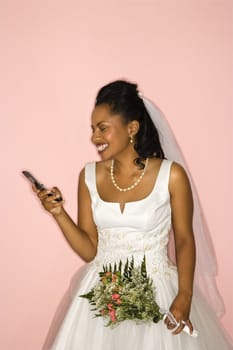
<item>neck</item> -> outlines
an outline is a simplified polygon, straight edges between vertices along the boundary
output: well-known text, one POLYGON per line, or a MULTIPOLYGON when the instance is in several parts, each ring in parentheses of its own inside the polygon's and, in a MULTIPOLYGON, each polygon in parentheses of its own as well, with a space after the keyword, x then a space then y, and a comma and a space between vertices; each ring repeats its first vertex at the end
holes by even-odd
POLYGON ((114 172, 123 174, 122 173, 126 175, 129 174, 129 175, 136 171, 140 170, 140 168, 135 164, 134 160, 140 156, 135 152, 136 153, 132 154, 122 157, 117 157, 113 158, 114 162, 114 172))
MULTIPOLYGON (((146 169, 148 164, 148 158, 147 158, 145 163, 145 167, 140 174, 140 175, 137 179, 137 180, 133 182, 130 186, 124 187, 120 187, 116 181, 114 174, 114 161, 113 159, 111 165, 110 170, 110 176, 112 183, 117 190, 121 192, 124 192, 132 190, 140 183, 145 174, 146 169)), ((132 173, 131 172, 130 177, 132 177, 132 173)), ((125 177, 125 174, 124 175, 125 177)))

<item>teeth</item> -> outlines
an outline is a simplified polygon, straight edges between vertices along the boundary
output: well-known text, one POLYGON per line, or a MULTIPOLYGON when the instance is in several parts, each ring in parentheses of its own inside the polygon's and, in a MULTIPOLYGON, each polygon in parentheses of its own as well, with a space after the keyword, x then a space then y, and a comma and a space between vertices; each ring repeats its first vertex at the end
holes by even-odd
POLYGON ((102 145, 97 145, 97 150, 100 152, 104 151, 108 146, 108 144, 100 144, 102 145))

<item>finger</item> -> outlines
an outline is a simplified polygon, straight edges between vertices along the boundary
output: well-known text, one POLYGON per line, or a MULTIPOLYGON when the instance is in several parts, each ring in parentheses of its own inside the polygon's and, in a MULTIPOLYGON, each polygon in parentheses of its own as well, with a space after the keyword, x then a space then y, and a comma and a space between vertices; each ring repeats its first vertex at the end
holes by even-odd
POLYGON ((56 192, 53 189, 49 190, 44 190, 39 192, 38 195, 41 201, 47 200, 46 201, 50 202, 56 199, 56 202, 58 202, 62 200, 62 198, 60 193, 54 193, 56 192), (61 199, 58 200, 58 198, 61 198, 61 199))
POLYGON ((57 187, 53 187, 52 190, 53 192, 60 195, 61 197, 61 192, 57 187))
POLYGON ((176 326, 176 324, 170 321, 169 317, 167 315, 164 319, 164 323, 167 327, 170 331, 171 330, 175 328, 176 326))
POLYGON ((167 324, 167 328, 170 330, 176 329, 177 325, 174 324, 170 322, 167 324))
POLYGON ((62 195, 60 191, 57 187, 53 187, 52 190, 53 193, 55 193, 55 198, 53 198, 57 201, 55 202, 59 202, 63 201, 63 199, 62 195))
POLYGON ((190 329, 190 332, 192 335, 194 328, 190 320, 188 320, 185 322, 189 329, 190 329))
POLYGON ((57 197, 57 195, 51 192, 52 193, 47 194, 43 199, 43 201, 47 202, 48 203, 56 203, 58 202, 57 197))
POLYGON ((46 195, 45 194, 44 200, 48 202, 61 202, 63 200, 62 196, 58 193, 54 193, 53 191, 51 192, 46 195))
POLYGON ((33 183, 32 186, 32 188, 33 192, 38 193, 40 192, 33 183))
POLYGON ((183 323, 180 321, 179 320, 177 328, 172 332, 173 335, 177 335, 178 334, 182 331, 185 326, 185 323, 183 323))
POLYGON ((64 201, 59 202, 55 201, 57 202, 52 203, 51 209, 55 208, 60 207, 64 204, 64 201))
POLYGON ((64 203, 65 202, 57 202, 53 203, 42 203, 44 208, 48 211, 52 213, 53 213, 53 210, 57 208, 62 208, 62 207, 64 203))
POLYGON ((64 199, 63 201, 62 197, 55 197, 54 199, 50 201, 50 203, 55 204, 61 205, 59 204, 64 203, 64 199))
POLYGON ((60 202, 64 201, 62 197, 58 195, 59 196, 56 196, 55 200, 56 202, 60 202))
POLYGON ((175 325, 170 321, 168 317, 167 316, 164 320, 164 323, 169 329, 174 328, 175 325))
POLYGON ((48 189, 44 190, 38 192, 38 197, 42 200, 48 197, 50 197, 54 195, 54 194, 51 189, 48 189))

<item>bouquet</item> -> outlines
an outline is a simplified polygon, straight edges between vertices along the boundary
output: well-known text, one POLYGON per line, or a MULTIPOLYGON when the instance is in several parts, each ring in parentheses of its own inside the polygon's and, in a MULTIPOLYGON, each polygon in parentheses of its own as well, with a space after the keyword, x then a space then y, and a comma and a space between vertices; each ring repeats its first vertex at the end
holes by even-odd
POLYGON ((86 294, 79 296, 87 299, 93 308, 91 310, 95 312, 95 317, 103 317, 107 321, 106 326, 114 326, 125 320, 133 320, 137 322, 147 322, 152 321, 156 323, 163 318, 163 316, 158 305, 155 300, 155 291, 152 279, 148 277, 146 267, 145 255, 140 266, 136 267, 135 268, 133 256, 129 263, 128 258, 123 268, 121 261, 113 266, 111 264, 103 266, 103 271, 99 273, 100 279, 99 283, 86 294))

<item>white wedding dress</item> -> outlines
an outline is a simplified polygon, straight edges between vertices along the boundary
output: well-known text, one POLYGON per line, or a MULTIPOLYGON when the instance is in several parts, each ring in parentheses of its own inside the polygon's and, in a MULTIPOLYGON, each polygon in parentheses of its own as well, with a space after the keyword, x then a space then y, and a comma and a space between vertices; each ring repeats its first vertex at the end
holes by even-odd
POLYGON ((50 349, 55 350, 223 350, 232 349, 230 342, 220 325, 214 314, 198 291, 194 291, 191 313, 190 318, 199 335, 195 338, 183 332, 178 335, 173 335, 166 327, 163 322, 138 324, 133 321, 124 321, 113 329, 105 327, 106 321, 101 317, 95 318, 88 301, 79 296, 88 292, 99 280, 98 272, 102 270, 103 264, 123 261, 134 256, 135 264, 140 264, 145 253, 148 275, 153 279, 156 290, 156 300, 162 310, 168 310, 177 292, 178 283, 176 266, 172 264, 167 255, 167 247, 171 225, 171 210, 168 186, 171 161, 163 160, 152 192, 142 200, 126 203, 122 213, 119 203, 106 202, 101 199, 97 191, 96 184, 95 163, 87 164, 85 170, 85 180, 91 196, 92 202, 93 217, 98 229, 99 238, 97 255, 93 261, 85 265, 85 272, 73 292, 72 300, 68 310, 50 349))

